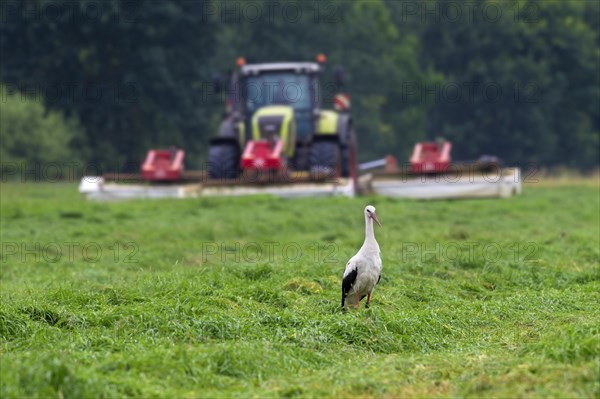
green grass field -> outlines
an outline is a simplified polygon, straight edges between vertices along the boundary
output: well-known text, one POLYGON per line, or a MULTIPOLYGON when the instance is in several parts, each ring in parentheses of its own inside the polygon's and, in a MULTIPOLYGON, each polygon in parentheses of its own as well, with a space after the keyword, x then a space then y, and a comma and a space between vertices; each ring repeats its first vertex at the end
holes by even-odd
POLYGON ((1 184, 2 247, 0 328, 1 396, 7 398, 194 397, 599 397, 600 283, 600 196, 597 182, 586 184, 527 185, 522 196, 513 199, 421 202, 376 198, 282 200, 268 197, 143 201, 116 203, 85 202, 72 184, 1 184), (375 228, 385 266, 369 310, 339 311, 341 277, 346 261, 360 248, 364 235, 363 206, 373 203, 384 228, 375 228))

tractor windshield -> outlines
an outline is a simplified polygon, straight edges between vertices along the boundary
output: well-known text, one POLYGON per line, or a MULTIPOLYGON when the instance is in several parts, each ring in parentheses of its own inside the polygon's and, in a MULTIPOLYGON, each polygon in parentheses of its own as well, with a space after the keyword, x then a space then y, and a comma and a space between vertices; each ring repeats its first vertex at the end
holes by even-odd
POLYGON ((265 106, 274 105, 290 105, 294 110, 297 133, 297 137, 300 139, 307 137, 312 133, 312 115, 314 91, 312 85, 313 80, 309 74, 301 74, 290 72, 271 72, 246 77, 244 97, 246 109, 247 125, 251 121, 253 114, 259 109, 265 106))

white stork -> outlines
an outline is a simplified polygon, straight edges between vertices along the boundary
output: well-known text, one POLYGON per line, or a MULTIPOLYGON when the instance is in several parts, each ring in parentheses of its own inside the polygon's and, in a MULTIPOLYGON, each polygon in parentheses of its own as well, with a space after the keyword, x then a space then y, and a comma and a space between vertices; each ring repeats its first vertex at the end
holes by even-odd
POLYGON ((360 308, 360 301, 367 295, 366 308, 369 307, 372 291, 381 278, 382 264, 380 253, 380 249, 374 235, 373 222, 374 220, 381 228, 381 224, 376 216, 375 209, 372 205, 368 205, 364 210, 365 224, 365 240, 358 253, 351 258, 347 264, 343 275, 342 290, 342 309, 347 304, 360 308))

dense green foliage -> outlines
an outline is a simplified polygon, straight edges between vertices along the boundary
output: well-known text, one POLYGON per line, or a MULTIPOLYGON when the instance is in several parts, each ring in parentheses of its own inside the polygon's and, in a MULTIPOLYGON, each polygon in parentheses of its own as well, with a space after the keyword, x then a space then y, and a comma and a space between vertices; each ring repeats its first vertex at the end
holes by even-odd
POLYGON ((49 163, 67 159, 75 162, 84 160, 84 155, 81 151, 83 136, 83 131, 74 118, 65 118, 63 114, 57 111, 46 112, 43 104, 35 98, 29 97, 19 93, 8 94, 4 86, 0 86, 0 94, 2 101, 2 108, 0 120, 0 156, 3 162, 14 164, 25 162, 42 163, 49 163))
POLYGON ((431 121, 436 130, 456 139, 465 156, 474 157, 484 149, 502 154, 511 154, 509 159, 516 161, 525 160, 542 164, 561 162, 567 165, 591 168, 598 164, 600 140, 600 63, 599 32, 586 22, 586 18, 600 18, 597 2, 563 1, 534 2, 528 9, 526 2, 494 1, 488 9, 482 7, 480 14, 475 13, 471 24, 451 23, 445 20, 429 25, 423 35, 423 47, 436 50, 423 52, 423 59, 446 77, 447 92, 442 91, 442 98, 433 108, 431 121), (454 102, 455 87, 460 87, 462 96, 454 102))
POLYGON ((268 197, 140 201, 121 203, 93 203, 80 198, 72 185, 1 185, 2 267, 0 277, 0 397, 413 397, 596 397, 600 394, 599 353, 599 201, 597 180, 594 184, 559 186, 528 185, 522 195, 513 199, 422 202, 372 198, 384 227, 376 229, 384 266, 382 282, 375 291, 370 310, 339 311, 341 273, 348 258, 354 254, 363 240, 363 198, 282 200, 268 197))
POLYGON ((91 153, 90 161, 102 161, 113 167, 131 162, 137 168, 147 149, 157 145, 184 145, 193 153, 200 153, 201 132, 207 130, 208 117, 200 95, 200 86, 207 72, 206 60, 212 53, 217 28, 210 20, 202 21, 202 1, 167 2, 163 1, 67 1, 42 0, 29 2, 2 2, 3 12, 1 45, 3 57, 1 75, 10 90, 20 89, 34 94, 50 108, 59 109, 70 115, 76 115, 86 129, 91 153))
MULTIPOLYGON (((510 163, 523 165, 530 162, 586 168, 598 166, 600 126, 600 11, 597 1, 575 1, 477 0, 472 2, 379 0, 310 2, 255 0, 251 1, 157 0, 110 1, 82 0, 8 0, 2 2, 0 79, 11 89, 37 93, 48 107, 78 117, 86 130, 91 160, 136 169, 147 148, 176 144, 187 148, 189 166, 198 167, 206 156, 206 141, 217 134, 224 98, 213 94, 209 84, 214 71, 226 72, 234 68, 234 60, 242 54, 251 62, 313 60, 318 51, 328 54, 331 66, 345 65, 348 84, 340 89, 351 93, 362 161, 392 153, 405 160, 415 141, 442 136, 455 141, 455 159, 472 159, 484 154, 496 154, 510 163)), ((323 93, 329 106, 333 87, 323 93)), ((323 77, 332 82, 332 68, 323 77)))

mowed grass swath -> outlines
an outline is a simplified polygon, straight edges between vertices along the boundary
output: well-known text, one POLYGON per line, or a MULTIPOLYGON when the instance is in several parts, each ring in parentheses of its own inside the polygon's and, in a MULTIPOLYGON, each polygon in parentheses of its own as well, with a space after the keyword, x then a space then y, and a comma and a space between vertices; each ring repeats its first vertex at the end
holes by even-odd
POLYGON ((2 250, 0 323, 1 347, 1 395, 8 398, 25 397, 384 397, 599 397, 599 204, 598 183, 577 185, 527 185, 522 196, 513 199, 421 202, 380 198, 283 200, 267 197, 141 201, 114 203, 84 202, 73 185, 1 185, 2 250), (367 310, 340 312, 341 275, 348 259, 359 249, 364 237, 363 208, 368 203, 375 205, 383 227, 374 230, 382 251, 383 275, 367 310))

